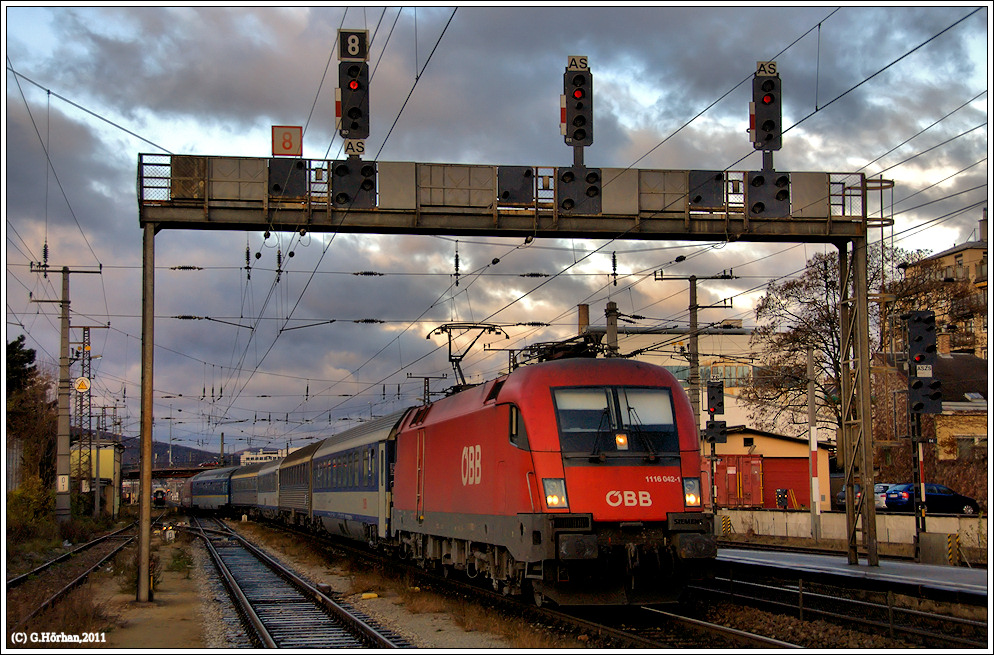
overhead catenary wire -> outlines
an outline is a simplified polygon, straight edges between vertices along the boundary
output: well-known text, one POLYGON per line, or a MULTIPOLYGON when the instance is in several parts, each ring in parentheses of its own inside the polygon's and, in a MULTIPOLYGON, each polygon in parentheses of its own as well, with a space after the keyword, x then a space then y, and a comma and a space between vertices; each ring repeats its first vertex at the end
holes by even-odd
MULTIPOLYGON (((592 274, 580 273, 574 269, 565 275, 573 274, 582 275, 594 275, 592 274)), ((485 272, 478 275, 482 276, 487 275, 492 275, 496 273, 491 272, 485 272)), ((593 251, 598 254, 601 250, 602 252, 602 248, 598 248, 597 251, 593 251)), ((264 320, 269 320, 268 315, 264 320)), ((254 312, 250 312, 250 315, 254 315, 254 312)), ((260 313, 261 317, 264 312, 260 313)), ((289 315, 292 315, 292 310, 289 315)), ((324 272, 318 273, 320 274, 324 272)))
MULTIPOLYGON (((431 54, 426 62, 424 67, 421 72, 424 72, 431 60, 432 56, 435 52, 455 14, 456 9, 454 9, 445 27, 439 36, 433 49, 431 54)), ((314 276, 313 272, 305 284, 294 306, 290 311, 287 316, 291 316, 301 301, 314 276)), ((282 332, 279 332, 264 354, 257 360, 256 371, 274 347, 282 332)), ((330 247, 334 240, 336 233, 332 232, 327 244, 326 245, 319 260, 314 269, 316 271, 318 266, 330 247)), ((247 386, 254 374, 255 373, 249 375, 245 381, 241 386, 235 396, 236 398, 238 393, 247 386)), ((410 98, 421 76, 419 75, 415 80, 410 92, 408 95, 408 99, 410 98)), ((404 104, 400 109, 394 123, 396 126, 396 122, 406 106, 407 102, 406 100, 404 104)), ((384 141, 384 145, 389 138, 393 128, 391 129, 384 141)), ((240 366, 244 358, 239 363, 240 366)), ((270 294, 272 293, 272 288, 270 294)))

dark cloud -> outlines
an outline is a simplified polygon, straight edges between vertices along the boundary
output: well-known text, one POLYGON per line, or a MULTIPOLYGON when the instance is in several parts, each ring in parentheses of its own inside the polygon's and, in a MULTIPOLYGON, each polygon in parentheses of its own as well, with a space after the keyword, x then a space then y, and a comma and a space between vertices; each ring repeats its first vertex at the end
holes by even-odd
MULTIPOLYGON (((54 266, 103 267, 101 274, 72 276, 73 324, 111 325, 94 336, 96 389, 126 415, 125 431, 138 432, 142 242, 135 189, 139 153, 171 152, 267 157, 270 124, 306 124, 305 155, 341 157, 334 119, 336 29, 370 29, 372 130, 366 148, 381 160, 551 166, 573 162, 559 132, 559 97, 567 55, 588 56, 595 80, 595 143, 584 152, 588 166, 749 170, 761 165, 745 134, 755 62, 777 59, 784 86, 786 135, 775 160, 779 170, 858 171, 895 180, 892 208, 899 233, 933 220, 924 242, 939 251, 974 234, 981 208, 961 209, 988 197, 986 162, 952 176, 987 156, 988 142, 986 123, 988 96, 942 119, 987 87, 987 8, 867 82, 861 82, 972 11, 971 7, 514 7, 406 8, 119 7, 7 8, 11 68, 43 88, 9 71, 5 120, 8 339, 24 331, 45 359, 58 355, 57 310, 31 300, 58 297, 58 279, 29 272, 47 242, 54 266), (53 168, 46 171, 44 144, 53 168)), ((156 416, 172 414, 175 437, 193 444, 224 434, 235 447, 275 445, 341 429, 353 419, 415 403, 426 375, 453 379, 445 336, 425 337, 446 321, 489 321, 509 334, 483 339, 462 365, 472 379, 498 374, 508 364, 505 350, 575 334, 577 303, 589 303, 593 322, 601 322, 607 300, 655 325, 687 324, 687 275, 708 277, 733 268, 738 278, 699 284, 700 303, 733 303, 729 309, 709 309, 701 321, 752 317, 752 304, 768 280, 800 269, 822 246, 540 240, 526 247, 521 239, 290 234, 166 231, 156 236, 156 416), (656 270, 678 279, 656 280, 656 270)), ((157 439, 168 433, 167 421, 156 422, 157 439)))

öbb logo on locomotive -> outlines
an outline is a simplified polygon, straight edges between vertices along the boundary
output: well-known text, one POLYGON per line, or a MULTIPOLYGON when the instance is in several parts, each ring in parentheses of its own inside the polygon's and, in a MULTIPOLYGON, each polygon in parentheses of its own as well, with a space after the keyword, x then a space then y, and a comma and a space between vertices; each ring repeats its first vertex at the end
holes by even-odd
POLYGON ((623 491, 613 490, 606 493, 606 501, 609 506, 613 507, 617 507, 623 504, 627 507, 632 507, 637 506, 648 507, 652 505, 652 499, 649 491, 637 491, 627 490, 623 491))
POLYGON ((461 478, 463 486, 480 484, 482 479, 482 465, 481 446, 477 444, 472 446, 465 446, 462 451, 461 468, 461 478))

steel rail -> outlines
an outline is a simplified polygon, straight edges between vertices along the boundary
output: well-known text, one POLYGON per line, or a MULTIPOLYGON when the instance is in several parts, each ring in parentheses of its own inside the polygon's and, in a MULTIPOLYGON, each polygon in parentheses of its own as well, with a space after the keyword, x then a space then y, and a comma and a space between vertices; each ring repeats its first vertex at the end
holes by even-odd
MULTIPOLYGON (((349 631, 375 648, 398 648, 402 646, 390 639, 361 618, 338 603, 318 588, 289 569, 233 530, 222 524, 223 529, 200 528, 206 541, 210 544, 210 539, 206 537, 207 532, 233 539, 254 557, 313 602, 326 610, 349 631)), ((265 630, 262 620, 255 615, 258 625, 251 619, 255 628, 265 630)), ((244 594, 239 593, 239 602, 243 602, 244 594)))
POLYGON ((801 648, 801 646, 756 634, 672 613, 656 608, 644 606, 642 610, 661 615, 672 621, 689 627, 723 635, 745 646, 768 648, 801 648))
POLYGON ((137 522, 134 522, 114 532, 102 536, 81 545, 49 561, 42 564, 30 571, 14 577, 6 581, 6 589, 9 590, 18 587, 29 579, 54 565, 68 560, 77 555, 106 540, 117 536, 126 531, 135 527, 137 522))
POLYGON ((397 644, 388 639, 373 627, 337 603, 323 592, 274 559, 233 531, 232 535, 246 548, 280 575, 319 604, 334 613, 336 617, 352 626, 362 637, 370 641, 373 646, 379 648, 398 648, 397 644))
MULTIPOLYGON (((219 572, 229 593, 236 599, 239 611, 248 622, 248 626, 252 628, 256 642, 267 648, 277 648, 277 644, 255 611, 236 580, 216 549, 210 538, 206 534, 201 528, 202 535, 208 551, 215 566, 219 572)), ((222 531, 210 530, 217 533, 222 531)))
POLYGON ((902 614, 922 620, 956 625, 967 629, 986 632, 986 623, 943 614, 893 606, 888 595, 888 605, 884 604, 805 590, 802 583, 796 587, 771 585, 741 580, 733 580, 739 589, 731 589, 732 579, 715 578, 715 582, 728 583, 728 588, 693 586, 693 590, 722 595, 795 612, 802 621, 807 614, 860 624, 867 627, 885 629, 892 637, 897 633, 936 640, 960 646, 975 647, 986 647, 988 643, 922 629, 894 622, 894 614, 902 614), (848 606, 854 608, 853 612, 845 614, 812 606, 804 601, 816 600, 842 607, 848 606), (796 598, 796 602, 777 601, 769 591, 796 598), (866 618, 875 612, 888 617, 887 622, 866 618), (745 592, 742 587, 749 587, 758 590, 752 594, 745 592))
POLYGON ((133 541, 135 537, 128 537, 114 549, 50 597, 44 601, 34 610, 18 622, 14 629, 21 627, 28 621, 53 605, 70 591, 84 582, 90 574, 98 568, 105 562, 113 557, 133 541))

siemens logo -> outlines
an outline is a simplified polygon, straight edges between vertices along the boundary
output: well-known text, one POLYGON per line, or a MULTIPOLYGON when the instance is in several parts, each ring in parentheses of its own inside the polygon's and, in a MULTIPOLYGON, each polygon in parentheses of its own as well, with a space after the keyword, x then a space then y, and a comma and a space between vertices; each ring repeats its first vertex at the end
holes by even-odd
POLYGON ((702 520, 698 518, 674 518, 670 521, 677 525, 694 525, 702 523, 702 520))

